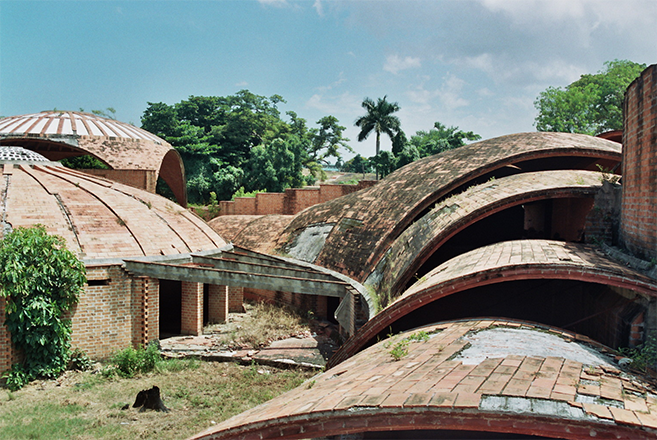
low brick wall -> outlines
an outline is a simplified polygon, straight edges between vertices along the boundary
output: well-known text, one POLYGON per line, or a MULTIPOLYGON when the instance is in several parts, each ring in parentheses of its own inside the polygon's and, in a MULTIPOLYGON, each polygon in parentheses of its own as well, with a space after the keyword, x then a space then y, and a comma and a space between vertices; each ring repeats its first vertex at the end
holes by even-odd
POLYGON ((374 185, 378 181, 367 181, 361 181, 356 185, 320 184, 319 187, 293 188, 286 189, 284 193, 259 193, 254 197, 238 197, 233 201, 219 201, 219 216, 232 215, 268 215, 272 214, 293 215, 311 206, 329 201, 374 185))

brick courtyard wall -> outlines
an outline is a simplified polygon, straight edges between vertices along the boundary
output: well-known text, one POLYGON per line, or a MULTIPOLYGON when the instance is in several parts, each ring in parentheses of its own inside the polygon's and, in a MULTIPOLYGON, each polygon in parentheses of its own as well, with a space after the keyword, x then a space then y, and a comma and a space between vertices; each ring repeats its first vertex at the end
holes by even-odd
POLYGON ((225 322, 229 312, 228 301, 228 287, 221 285, 209 285, 208 298, 208 322, 211 324, 221 323, 225 322))
POLYGON ((220 209, 219 214, 220 215, 235 215, 235 202, 231 201, 220 201, 219 204, 220 209))
POLYGON ((219 215, 267 215, 272 214, 293 215, 313 205, 326 202, 360 190, 375 185, 377 181, 364 180, 355 185, 325 184, 320 184, 318 188, 302 188, 286 189, 284 193, 258 193, 255 198, 239 197, 232 201, 219 201, 219 215))
POLYGON ((282 193, 258 193, 256 196, 256 215, 261 215, 278 214, 283 212, 285 199, 286 194, 282 193))
POLYGON ((648 260, 657 257, 657 104, 657 65, 651 65, 628 87, 625 96, 624 109, 622 207, 621 216, 621 244, 638 257, 648 260))
POLYGON ((83 169, 82 171, 88 174, 104 178, 128 185, 137 188, 143 189, 152 193, 156 193, 157 174, 155 170, 124 170, 118 169, 114 170, 92 169, 83 169))
POLYGON ((256 202, 256 198, 242 197, 236 197, 234 201, 235 206, 234 215, 256 215, 257 209, 256 202))
POLYGON ((292 215, 296 214, 301 211, 320 202, 319 189, 315 188, 303 189, 285 189, 285 206, 283 214, 292 215))
POLYGON ((202 334, 203 326, 203 284, 201 283, 183 281, 181 287, 182 292, 181 309, 181 333, 189 335, 198 335, 202 334))

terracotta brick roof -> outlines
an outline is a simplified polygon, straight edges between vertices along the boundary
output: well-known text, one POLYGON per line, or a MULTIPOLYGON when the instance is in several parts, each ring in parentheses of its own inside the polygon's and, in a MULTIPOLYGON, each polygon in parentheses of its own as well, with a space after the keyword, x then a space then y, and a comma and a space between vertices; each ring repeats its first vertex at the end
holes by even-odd
POLYGON ((0 164, 3 174, 0 180, 1 207, 5 224, 15 227, 43 224, 49 232, 63 236, 71 250, 87 259, 97 259, 185 253, 217 248, 225 245, 224 240, 198 217, 180 206, 158 195, 63 167, 51 165, 23 165, 7 163, 0 164))
POLYGON ((346 341, 330 360, 331 365, 335 365, 359 351, 382 331, 404 316, 428 303, 443 297, 483 285, 528 279, 563 279, 597 283, 625 288, 651 296, 657 296, 657 284, 650 278, 607 257, 600 249, 593 246, 548 240, 514 240, 482 247, 456 257, 435 268, 407 290, 390 305, 363 325, 356 334, 346 341))
POLYGON ((301 213, 293 220, 279 240, 277 247, 287 253, 294 244, 295 240, 307 227, 322 224, 334 225, 320 253, 313 262, 344 273, 360 281, 367 277, 386 250, 417 216, 450 192, 495 173, 513 173, 566 168, 596 170, 596 163, 604 164, 610 168, 620 162, 621 145, 615 142, 589 136, 575 134, 535 132, 504 136, 479 142, 417 161, 396 171, 373 187, 310 208, 301 213))
POLYGON ((403 333, 378 343, 339 365, 313 378, 292 391, 197 434, 193 439, 315 438, 342 434, 377 431, 445 430, 480 431, 574 439, 587 437, 638 439, 654 438, 657 433, 657 397, 655 388, 644 379, 620 370, 612 357, 604 354, 605 348, 575 334, 537 324, 505 320, 484 319, 434 324, 403 333))
POLYGON ((593 197, 601 186, 601 174, 597 172, 574 170, 557 170, 513 175, 472 187, 462 193, 453 196, 440 202, 428 213, 405 230, 392 244, 389 250, 381 260, 372 276, 381 276, 382 280, 378 283, 377 291, 384 291, 392 297, 396 297, 416 271, 430 255, 450 238, 467 227, 480 220, 504 209, 542 199, 593 197))
MULTIPOLYGON (((32 140, 41 139, 76 147, 97 157, 115 169, 152 169, 159 170, 163 158, 172 147, 164 140, 142 129, 129 124, 87 113, 47 111, 39 113, 7 117, 0 120, 0 139, 8 139, 12 141, 19 139, 27 139, 32 140)), ((51 158, 52 161, 60 158, 51 158)))

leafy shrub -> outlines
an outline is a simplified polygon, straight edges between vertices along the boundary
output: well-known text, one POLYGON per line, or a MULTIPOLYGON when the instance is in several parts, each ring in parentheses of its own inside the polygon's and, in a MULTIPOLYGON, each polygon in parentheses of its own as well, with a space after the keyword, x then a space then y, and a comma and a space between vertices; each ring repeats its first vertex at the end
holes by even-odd
POLYGON ((68 366, 71 331, 71 321, 64 318, 65 314, 75 304, 86 280, 84 264, 66 248, 64 238, 48 234, 42 225, 29 228, 18 228, 7 234, 0 244, 0 291, 0 295, 7 298, 5 323, 11 335, 12 343, 23 352, 23 362, 14 366, 5 376, 10 389, 17 390, 30 381, 39 377, 52 378, 62 373, 68 366))
POLYGON ((618 351, 632 360, 632 367, 645 372, 649 369, 653 369, 657 368, 657 339, 653 336, 649 336, 645 343, 635 348, 622 348, 618 351))
POLYGON ((70 370, 85 371, 91 369, 93 363, 89 356, 82 350, 76 347, 70 354, 69 364, 68 367, 70 370))
POLYGON ((113 356, 110 362, 110 366, 103 373, 109 377, 116 375, 125 378, 131 378, 140 373, 146 373, 154 370, 158 363, 162 358, 157 344, 150 343, 146 348, 136 349, 129 347, 119 351, 113 356))

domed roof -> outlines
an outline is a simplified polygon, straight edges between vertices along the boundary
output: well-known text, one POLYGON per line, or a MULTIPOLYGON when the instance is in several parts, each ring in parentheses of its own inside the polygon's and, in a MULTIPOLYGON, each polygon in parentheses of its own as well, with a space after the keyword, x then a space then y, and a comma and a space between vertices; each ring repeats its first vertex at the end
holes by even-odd
POLYGON ((99 136, 121 138, 137 140, 149 140, 158 144, 165 143, 162 139, 142 129, 129 124, 87 113, 77 112, 48 111, 39 113, 8 117, 0 120, 0 134, 10 135, 51 136, 60 135, 99 136))
POLYGON ((21 147, 5 146, 0 146, 0 162, 50 162, 47 158, 40 154, 30 150, 25 149, 21 147))
POLYGON ((0 159, 0 168, 3 174, 0 184, 0 207, 3 230, 40 224, 44 225, 49 233, 60 235, 66 240, 68 248, 81 257, 87 259, 99 259, 180 254, 213 249, 224 246, 226 242, 200 218, 173 202, 158 195, 126 185, 96 177, 45 161, 29 164, 14 161, 5 153, 5 159, 0 159))
MULTIPOLYGON (((91 155, 106 164, 113 170, 121 170, 131 173, 135 170, 153 174, 152 182, 146 186, 142 183, 140 187, 154 191, 156 181, 159 176, 168 184, 180 204, 186 206, 186 187, 182 160, 176 150, 164 140, 145 130, 126 123, 88 113, 61 111, 46 111, 39 113, 13 116, 0 119, 0 145, 17 145, 41 154, 50 160, 56 161, 66 158, 85 155, 91 155)), ((118 179, 126 183, 131 183, 131 176, 124 180, 118 179)))

